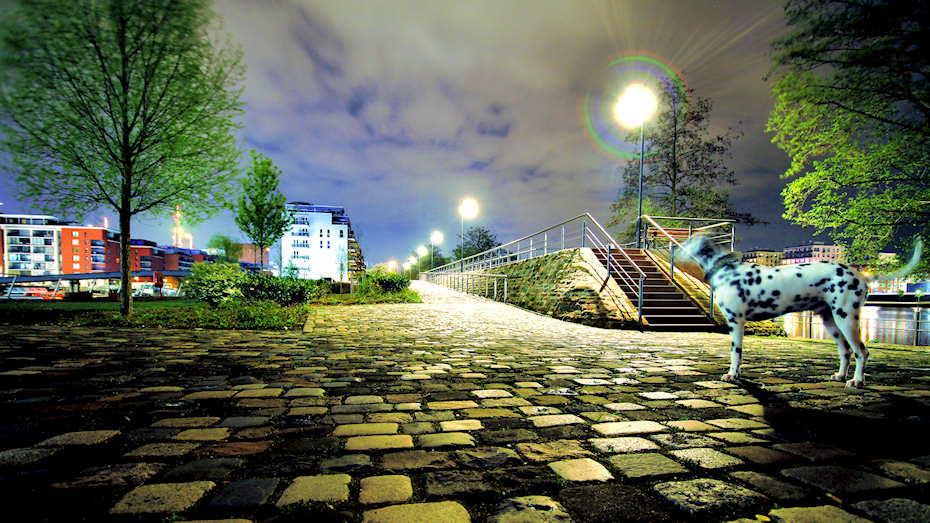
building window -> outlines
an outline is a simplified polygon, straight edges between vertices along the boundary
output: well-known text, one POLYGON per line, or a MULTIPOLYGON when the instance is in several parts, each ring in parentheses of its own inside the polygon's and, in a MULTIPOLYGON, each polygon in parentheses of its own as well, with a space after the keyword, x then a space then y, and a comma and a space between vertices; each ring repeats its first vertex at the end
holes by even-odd
POLYGON ((72 231, 72 236, 74 237, 78 237, 79 235, 78 231, 72 231))
POLYGON ((339 237, 342 238, 344 237, 344 230, 340 230, 339 233, 339 237))
POLYGON ((80 263, 73 263, 73 269, 80 269, 80 263))
POLYGON ((72 241, 72 245, 79 245, 80 243, 81 242, 77 239, 73 239, 72 241))

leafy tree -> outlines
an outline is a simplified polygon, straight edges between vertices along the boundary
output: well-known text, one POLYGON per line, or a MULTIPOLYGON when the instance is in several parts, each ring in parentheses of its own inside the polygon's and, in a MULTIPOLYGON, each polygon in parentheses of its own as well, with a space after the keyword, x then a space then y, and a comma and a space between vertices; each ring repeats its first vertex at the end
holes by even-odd
POLYGON ((220 234, 215 234, 209 239, 207 246, 209 248, 222 250, 224 254, 222 255, 226 258, 233 261, 237 261, 242 257, 243 245, 234 241, 231 237, 220 234))
MULTIPOLYGON (((727 218, 751 225, 759 222, 750 214, 736 211, 730 203, 728 187, 738 184, 735 174, 725 162, 732 157, 731 146, 744 133, 731 127, 723 134, 712 136, 709 131, 709 119, 713 104, 709 98, 694 97, 692 89, 670 91, 660 84, 657 89, 660 94, 660 112, 653 123, 646 122, 645 132, 647 164, 643 172, 643 212, 650 215, 727 218)), ((621 235, 629 238, 636 236, 635 225, 638 209, 640 160, 638 156, 626 164, 622 172, 623 185, 611 206, 612 216, 608 225, 629 225, 621 235)), ((628 140, 639 142, 641 131, 637 128, 629 133, 628 140)))
POLYGON ((293 218, 286 206, 286 197, 279 191, 280 169, 273 165, 272 160, 253 150, 251 154, 252 158, 249 175, 242 182, 242 194, 239 198, 235 216, 236 224, 258 249, 260 270, 263 270, 263 254, 266 248, 272 245, 284 235, 293 222, 293 218))
POLYGON ((348 269, 348 257, 346 248, 340 246, 337 251, 337 270, 339 277, 339 282, 343 282, 348 269))
POLYGON ((130 239, 132 218, 144 213, 171 214, 180 202, 189 217, 202 219, 223 205, 237 173, 236 119, 241 113, 240 91, 236 86, 244 75, 240 52, 226 43, 211 41, 214 16, 206 0, 103 0, 97 1, 17 0, 0 18, 0 147, 9 154, 19 197, 33 201, 45 212, 78 216, 107 207, 119 216, 121 275, 121 313, 128 316, 132 311, 130 239))
MULTIPOLYGON (((792 32, 774 42, 773 92, 777 103, 769 118, 767 130, 774 133, 773 142, 788 153, 792 162, 783 177, 791 180, 782 193, 786 208, 784 216, 795 223, 816 228, 817 232, 829 231, 834 240, 847 246, 848 255, 859 260, 874 260, 879 250, 894 242, 909 252, 907 244, 917 237, 930 244, 930 98, 927 79, 930 74, 930 6, 927 2, 788 0, 784 12, 792 32)), ((930 252, 924 252, 921 271, 930 270, 930 252)))
POLYGON ((474 255, 501 245, 495 234, 486 228, 478 226, 472 226, 465 230, 464 247, 464 257, 462 250, 461 235, 459 235, 460 240, 460 244, 453 248, 453 257, 457 260, 474 255))

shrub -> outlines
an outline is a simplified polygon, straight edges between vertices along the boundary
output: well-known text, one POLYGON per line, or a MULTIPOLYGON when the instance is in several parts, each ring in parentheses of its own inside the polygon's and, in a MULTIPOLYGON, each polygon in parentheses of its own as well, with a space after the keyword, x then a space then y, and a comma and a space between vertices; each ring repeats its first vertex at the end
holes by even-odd
POLYGON ((240 286, 246 276, 240 271, 239 264, 221 263, 196 263, 192 266, 190 274, 186 280, 185 287, 186 296, 206 302, 212 306, 235 299, 241 296, 240 286))
POLYGON ((306 303, 320 298, 328 291, 327 282, 301 279, 290 277, 278 277, 266 274, 250 275, 244 278, 240 288, 243 298, 249 301, 271 301, 285 306, 289 305, 306 303))
POLYGON ((378 267, 368 271, 360 289, 364 293, 390 293, 399 292, 407 289, 410 283, 410 279, 402 275, 384 270, 378 267))

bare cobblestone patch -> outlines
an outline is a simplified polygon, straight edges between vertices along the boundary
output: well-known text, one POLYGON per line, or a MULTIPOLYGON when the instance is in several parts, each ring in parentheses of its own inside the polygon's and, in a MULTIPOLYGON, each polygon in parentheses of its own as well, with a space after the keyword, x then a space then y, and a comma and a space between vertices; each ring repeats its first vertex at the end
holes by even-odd
POLYGON ((697 479, 693 480, 658 483, 654 488, 660 494, 692 517, 706 517, 729 512, 750 510, 766 501, 765 496, 751 490, 721 481, 712 479, 697 479))
POLYGON ((184 483, 162 483, 139 486, 128 493, 110 510, 111 514, 124 516, 162 514, 170 514, 186 510, 198 502, 209 491, 215 487, 215 483, 208 481, 199 481, 184 483))

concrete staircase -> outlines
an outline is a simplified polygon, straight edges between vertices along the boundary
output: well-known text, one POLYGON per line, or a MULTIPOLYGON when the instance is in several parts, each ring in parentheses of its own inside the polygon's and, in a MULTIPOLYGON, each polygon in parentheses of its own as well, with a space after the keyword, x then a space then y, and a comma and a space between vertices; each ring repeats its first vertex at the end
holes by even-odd
MULTIPOLYGON (((646 274, 643 287, 643 301, 642 314, 647 322, 649 330, 666 331, 712 331, 718 329, 717 325, 709 319, 704 311, 697 307, 667 276, 646 254, 644 250, 636 249, 624 249, 630 260, 615 251, 611 252, 611 272, 613 277, 618 266, 628 274, 637 275, 636 267, 646 274)), ((638 301, 638 280, 631 282, 623 278, 613 278, 636 307, 638 301)), ((594 253, 606 267, 607 251, 595 249, 594 253)))

